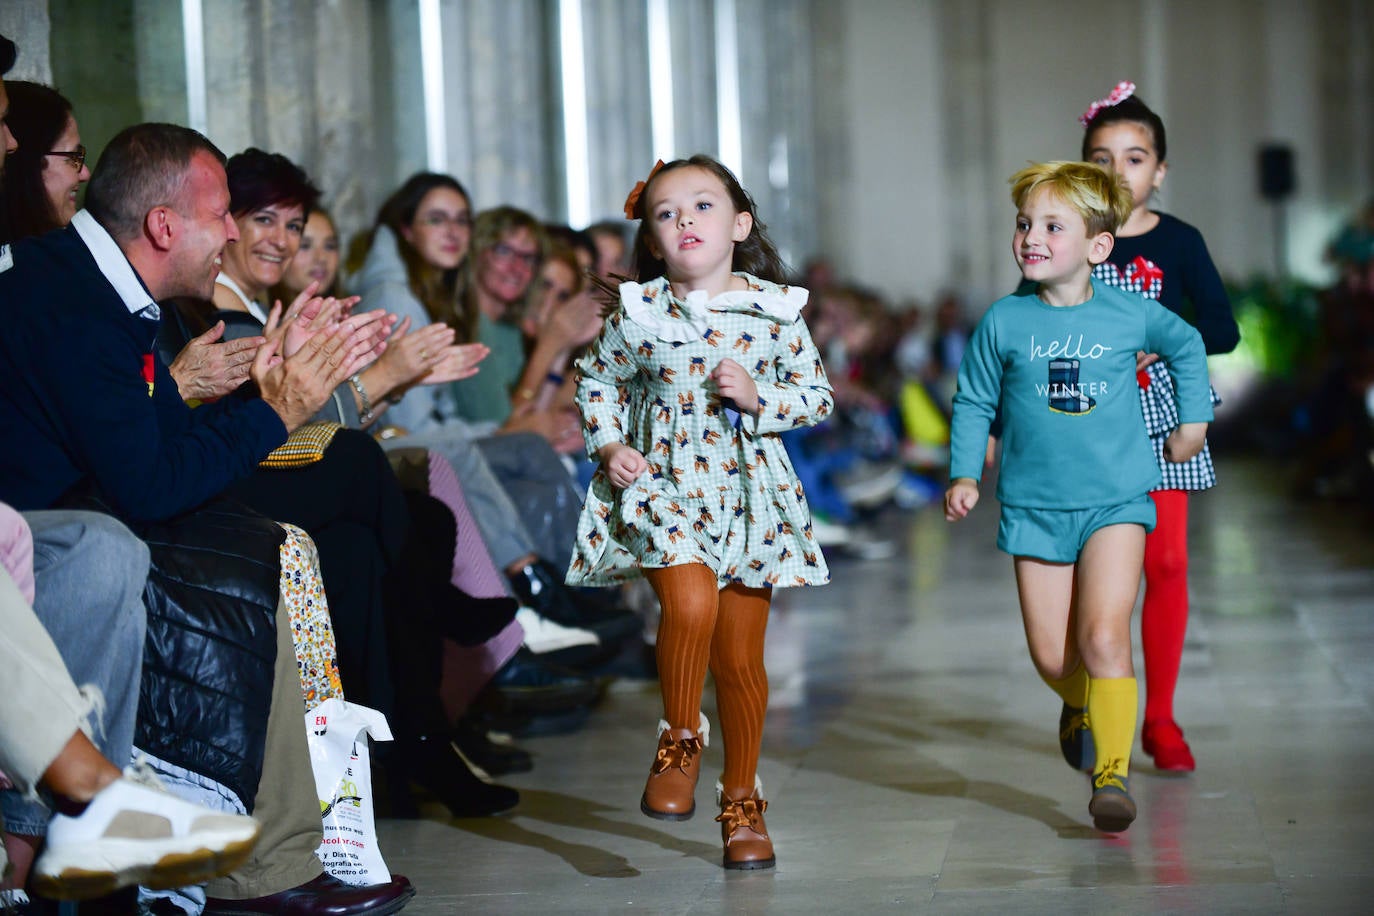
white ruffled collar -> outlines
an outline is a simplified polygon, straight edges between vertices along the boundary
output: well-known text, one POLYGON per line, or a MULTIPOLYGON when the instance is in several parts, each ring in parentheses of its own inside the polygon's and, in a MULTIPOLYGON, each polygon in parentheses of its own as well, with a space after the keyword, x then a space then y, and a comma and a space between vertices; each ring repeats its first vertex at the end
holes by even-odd
POLYGON ((668 278, 661 277, 646 283, 626 282, 620 286, 620 299, 627 316, 665 342, 682 343, 698 339, 710 326, 710 313, 732 312, 751 315, 783 324, 791 324, 797 320, 809 297, 808 291, 802 287, 781 285, 740 272, 735 274, 746 281, 748 289, 727 291, 709 299, 705 290, 693 290, 683 299, 673 296, 668 278))

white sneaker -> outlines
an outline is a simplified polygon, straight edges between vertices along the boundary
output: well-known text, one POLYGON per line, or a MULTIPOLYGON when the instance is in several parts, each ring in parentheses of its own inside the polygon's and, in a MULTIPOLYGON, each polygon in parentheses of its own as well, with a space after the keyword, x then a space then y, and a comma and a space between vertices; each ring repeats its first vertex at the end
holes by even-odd
POLYGON ((519 607, 516 613, 516 620, 525 632, 524 645, 536 655, 584 645, 599 645, 601 641, 597 634, 589 630, 564 626, 540 615, 530 607, 519 607))
POLYGON ((901 482, 902 470, 898 464, 879 464, 864 462, 847 472, 838 476, 837 487, 841 495, 849 505, 855 508, 874 508, 888 502, 901 482))
POLYGON ((56 899, 86 899, 104 895, 135 883, 151 888, 169 888, 200 883, 235 870, 247 860, 257 842, 260 826, 253 817, 223 813, 170 795, 146 765, 126 768, 124 776, 100 791, 79 816, 55 815, 49 823, 46 846, 33 869, 34 887, 41 895, 56 899))
POLYGON ((892 540, 876 536, 866 531, 859 529, 851 529, 849 541, 843 546, 842 551, 860 560, 873 561, 889 559, 897 553, 897 546, 892 540))
POLYGON ((823 548, 838 547, 848 544, 850 537, 850 531, 848 526, 828 521, 813 514, 811 521, 812 534, 818 545, 823 548))

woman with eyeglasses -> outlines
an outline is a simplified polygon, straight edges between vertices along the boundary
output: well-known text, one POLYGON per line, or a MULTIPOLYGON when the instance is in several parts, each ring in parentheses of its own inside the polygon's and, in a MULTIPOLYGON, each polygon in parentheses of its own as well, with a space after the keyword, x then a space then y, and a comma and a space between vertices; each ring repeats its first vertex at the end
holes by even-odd
POLYGON ((20 147, 6 158, 4 191, 0 196, 0 244, 66 226, 77 212, 77 191, 91 177, 85 161, 86 154, 70 102, 54 89, 37 83, 6 80, 11 107, 5 120, 20 147))
MULTIPOLYGON (((545 436, 521 431, 515 423, 494 431, 495 422, 474 423, 452 410, 448 399, 438 397, 445 385, 411 389, 386 417, 406 434, 386 441, 387 448, 419 445, 444 455, 459 476, 477 524, 495 560, 523 605, 562 625, 593 630, 608 652, 640 630, 637 618, 595 592, 573 592, 563 584, 562 568, 571 553, 583 494, 545 436)), ((473 228, 470 195, 455 178, 441 173, 421 172, 412 176, 382 204, 373 231, 361 241, 365 257, 350 286, 372 307, 379 307, 413 323, 434 322, 457 328, 459 340, 478 340, 491 346, 480 330, 486 319, 478 300, 463 294, 473 228)), ((527 293, 544 253, 542 228, 530 217, 494 226, 485 215, 477 223, 479 256, 486 268, 512 267, 515 283, 484 268, 479 284, 518 300, 527 293)), ((488 355, 476 375, 454 385, 465 385, 508 373, 488 355)), ((519 328, 513 325, 516 378, 524 361, 519 328)), ((574 418, 571 438, 580 444, 580 424, 574 418)), ((503 388, 498 397, 509 411, 510 395, 503 388)))

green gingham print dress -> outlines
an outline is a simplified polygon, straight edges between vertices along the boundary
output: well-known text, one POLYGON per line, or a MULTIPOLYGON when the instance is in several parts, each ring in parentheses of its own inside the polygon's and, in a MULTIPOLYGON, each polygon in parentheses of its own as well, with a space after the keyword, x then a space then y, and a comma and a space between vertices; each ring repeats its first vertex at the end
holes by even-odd
POLYGON ((621 284, 620 303, 579 365, 578 404, 583 416, 586 449, 594 461, 600 448, 612 442, 625 442, 644 453, 649 469, 624 491, 614 488, 601 467, 593 477, 583 509, 566 582, 572 585, 610 585, 640 576, 641 570, 697 562, 714 570, 721 586, 735 581, 751 587, 819 585, 829 581, 829 570, 812 533, 809 507, 778 433, 825 419, 833 407, 831 387, 801 314, 808 292, 739 274, 748 284, 748 290, 726 292, 708 300, 705 291, 694 291, 684 300, 673 296, 667 279, 621 284), (747 369, 757 384, 760 406, 757 419, 723 406, 708 376, 726 356, 747 369))

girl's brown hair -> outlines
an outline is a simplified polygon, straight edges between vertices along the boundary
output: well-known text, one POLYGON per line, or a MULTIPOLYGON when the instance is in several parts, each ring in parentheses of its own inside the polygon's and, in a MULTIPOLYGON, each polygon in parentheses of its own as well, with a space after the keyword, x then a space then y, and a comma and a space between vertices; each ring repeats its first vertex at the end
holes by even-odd
POLYGON ((634 204, 633 214, 641 222, 635 236, 633 259, 635 279, 644 282, 665 275, 667 263, 652 254, 649 244, 649 228, 645 217, 649 191, 655 181, 663 174, 678 168, 695 167, 710 172, 722 182, 737 213, 750 213, 753 221, 751 230, 746 239, 735 244, 732 260, 732 270, 745 272, 759 278, 777 283, 786 283, 787 270, 774 245, 767 235, 766 226, 758 215, 755 202, 728 168, 712 157, 700 154, 685 159, 678 159, 665 164, 649 178, 634 204))

